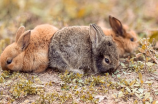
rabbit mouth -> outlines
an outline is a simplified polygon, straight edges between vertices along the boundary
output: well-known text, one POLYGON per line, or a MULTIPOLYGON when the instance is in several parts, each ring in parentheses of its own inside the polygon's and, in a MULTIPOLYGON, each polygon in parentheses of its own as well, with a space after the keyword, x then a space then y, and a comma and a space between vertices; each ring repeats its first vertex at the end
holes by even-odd
POLYGON ((99 64, 96 65, 99 73, 112 73, 116 71, 120 66, 122 64, 118 63, 117 67, 116 65, 102 66, 103 65, 99 64), (116 67, 115 68, 115 66, 116 66, 116 67))
POLYGON ((110 67, 103 66, 99 64, 97 66, 99 74, 100 73, 103 73, 112 72, 116 69, 112 66, 110 67))
POLYGON ((113 68, 108 69, 100 70, 100 73, 108 73, 106 72, 110 73, 108 72, 114 72, 115 69, 113 68))
POLYGON ((1 66, 3 70, 10 71, 10 69, 5 66, 1 66))

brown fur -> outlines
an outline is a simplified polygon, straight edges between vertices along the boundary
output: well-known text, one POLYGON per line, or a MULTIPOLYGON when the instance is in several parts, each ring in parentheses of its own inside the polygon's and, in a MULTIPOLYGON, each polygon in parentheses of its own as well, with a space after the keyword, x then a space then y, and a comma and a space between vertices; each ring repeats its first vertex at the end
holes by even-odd
POLYGON ((109 21, 112 29, 109 29, 102 27, 102 29, 106 36, 107 35, 112 36, 117 46, 118 50, 120 56, 124 55, 126 53, 130 53, 134 51, 138 46, 138 39, 137 34, 133 31, 131 30, 129 31, 127 26, 124 25, 123 27, 122 23, 119 20, 114 17, 109 16, 109 21), (133 38, 133 41, 131 41, 131 38, 133 38))
POLYGON ((48 46, 50 42, 50 40, 53 35, 57 30, 57 28, 51 25, 45 24, 44 25, 40 25, 36 27, 32 30, 28 32, 29 31, 24 32, 25 27, 20 27, 16 35, 16 41, 5 48, 5 49, 1 55, 0 60, 3 71, 4 70, 22 71, 27 72, 33 71, 34 72, 42 72, 47 68, 48 64, 48 46), (13 61, 9 64, 7 64, 7 60, 11 60, 13 61))

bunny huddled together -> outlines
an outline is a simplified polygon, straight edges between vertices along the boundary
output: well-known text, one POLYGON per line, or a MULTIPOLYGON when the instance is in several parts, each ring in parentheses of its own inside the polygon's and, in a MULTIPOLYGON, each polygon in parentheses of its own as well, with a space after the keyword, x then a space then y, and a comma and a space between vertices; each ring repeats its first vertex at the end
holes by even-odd
POLYGON ((137 35, 133 31, 129 32, 124 28, 119 20, 115 18, 110 16, 109 18, 110 24, 112 28, 111 30, 100 27, 92 23, 90 26, 73 26, 65 27, 61 29, 57 29, 57 28, 51 25, 46 24, 37 26, 33 30, 29 30, 25 31, 25 27, 21 26, 16 33, 16 37, 15 42, 6 47, 2 53, 0 59, 1 66, 3 70, 19 71, 30 72, 35 72, 37 73, 45 71, 49 67, 53 69, 57 69, 60 71, 65 71, 67 70, 76 73, 82 73, 82 74, 86 72, 103 73, 114 70, 118 67, 119 63, 119 56, 123 55, 126 52, 132 52, 138 46, 137 41, 137 35))

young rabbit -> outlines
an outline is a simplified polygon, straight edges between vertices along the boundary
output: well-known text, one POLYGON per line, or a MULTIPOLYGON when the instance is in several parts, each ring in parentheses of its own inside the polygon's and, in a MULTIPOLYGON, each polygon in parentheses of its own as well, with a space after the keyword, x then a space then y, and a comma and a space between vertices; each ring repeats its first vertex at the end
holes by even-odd
POLYGON ((119 57, 117 51, 116 45, 113 41, 111 36, 105 36, 105 35, 100 27, 96 26, 95 24, 91 24, 90 27, 86 26, 79 26, 65 27, 60 30, 59 30, 53 35, 49 48, 49 67, 54 68, 52 69, 57 69, 60 71, 64 71, 66 70, 71 71, 75 73, 79 73, 83 74, 84 72, 88 72, 103 73, 109 71, 115 70, 117 67, 119 63, 119 57))
POLYGON ((109 17, 109 22, 112 29, 107 29, 103 27, 102 28, 103 32, 107 35, 111 35, 112 36, 115 43, 116 43, 118 50, 120 56, 124 55, 124 53, 130 53, 134 51, 138 46, 137 34, 133 31, 129 31, 127 27, 128 26, 123 26, 121 22, 121 20, 120 22, 117 18, 110 16, 109 17))
POLYGON ((0 60, 2 69, 5 70, 19 71, 30 72, 42 72, 47 68, 48 64, 48 46, 53 35, 57 30, 57 28, 51 25, 45 24, 44 25, 40 25, 36 27, 32 30, 25 31, 25 27, 23 26, 22 26, 17 30, 15 42, 6 47, 2 54, 1 55, 0 60))

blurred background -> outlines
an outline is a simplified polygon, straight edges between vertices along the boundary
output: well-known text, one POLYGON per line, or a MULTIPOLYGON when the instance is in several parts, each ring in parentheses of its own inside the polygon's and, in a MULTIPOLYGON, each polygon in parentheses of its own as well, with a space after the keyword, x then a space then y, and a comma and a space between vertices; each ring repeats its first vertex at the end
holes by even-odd
POLYGON ((145 37, 149 34, 150 35, 149 31, 157 31, 158 25, 158 0, 0 0, 0 53, 4 48, 5 46, 14 40, 16 31, 17 30, 19 26, 23 25, 28 29, 33 29, 36 25, 48 23, 60 28, 64 26, 79 25, 88 25, 91 23, 95 23, 104 25, 109 28, 108 16, 111 15, 117 18, 122 21, 122 23, 127 25, 130 28, 136 31, 138 34, 140 38, 145 37))

